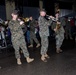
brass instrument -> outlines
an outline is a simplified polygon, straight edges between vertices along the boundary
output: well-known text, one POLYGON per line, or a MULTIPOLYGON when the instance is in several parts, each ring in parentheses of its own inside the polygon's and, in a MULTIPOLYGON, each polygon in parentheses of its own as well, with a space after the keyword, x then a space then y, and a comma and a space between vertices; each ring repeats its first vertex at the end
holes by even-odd
POLYGON ((61 27, 61 25, 60 24, 56 24, 56 28, 58 31, 61 27))
POLYGON ((24 22, 29 22, 30 18, 26 17, 28 18, 23 18, 24 22))
POLYGON ((61 24, 62 23, 58 22, 56 24, 56 30, 59 30, 61 28, 61 24))
POLYGON ((56 18, 52 16, 48 15, 47 14, 45 18, 49 20, 50 19, 53 21, 57 22, 56 18))

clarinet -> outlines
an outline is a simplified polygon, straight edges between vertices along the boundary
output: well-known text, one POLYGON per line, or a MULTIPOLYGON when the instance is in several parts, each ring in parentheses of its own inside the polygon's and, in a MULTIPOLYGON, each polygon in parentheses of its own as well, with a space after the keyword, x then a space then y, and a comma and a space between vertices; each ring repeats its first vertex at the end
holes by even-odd
POLYGON ((55 22, 57 22, 57 19, 56 18, 52 16, 52 18, 48 15, 46 15, 46 19, 50 20, 50 19, 55 22))

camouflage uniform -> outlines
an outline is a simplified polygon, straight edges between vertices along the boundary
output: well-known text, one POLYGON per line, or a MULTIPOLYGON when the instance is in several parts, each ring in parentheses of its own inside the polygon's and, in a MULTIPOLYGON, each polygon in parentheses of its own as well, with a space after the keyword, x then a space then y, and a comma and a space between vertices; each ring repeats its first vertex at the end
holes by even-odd
POLYGON ((47 53, 48 47, 48 42, 49 30, 48 26, 52 23, 52 20, 51 19, 48 21, 43 17, 40 16, 38 21, 39 25, 39 30, 40 28, 39 32, 41 39, 41 46, 42 44, 41 51, 41 55, 45 55, 47 53))
POLYGON ((37 43, 35 44, 39 44, 39 43, 36 37, 35 32, 36 23, 35 20, 31 20, 33 21, 30 21, 30 41, 33 46, 33 40, 37 43))
POLYGON ((12 43, 15 50, 15 55, 17 59, 20 58, 19 48, 21 48, 23 52, 25 58, 26 56, 26 58, 29 57, 29 54, 27 50, 26 45, 25 39, 23 34, 22 27, 24 25, 20 25, 20 23, 17 19, 16 21, 12 20, 9 22, 9 26, 12 36, 12 43))
MULTIPOLYGON (((56 49, 60 49, 61 46, 63 42, 64 38, 64 31, 65 33, 63 26, 61 25, 60 29, 58 29, 55 33, 56 37, 55 35, 56 43, 56 49)), ((56 22, 53 22, 52 26, 51 26, 53 30, 56 28, 56 22)))
POLYGON ((62 26, 56 33, 56 48, 59 49, 60 49, 61 46, 63 42, 64 38, 64 30, 62 26))

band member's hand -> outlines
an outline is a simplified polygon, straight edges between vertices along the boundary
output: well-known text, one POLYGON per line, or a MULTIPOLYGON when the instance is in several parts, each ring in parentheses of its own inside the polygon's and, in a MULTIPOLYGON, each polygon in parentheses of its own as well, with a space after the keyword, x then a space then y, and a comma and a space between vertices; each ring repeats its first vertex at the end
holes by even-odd
POLYGON ((61 23, 57 21, 57 24, 61 24, 61 23))
POLYGON ((5 24, 8 24, 8 21, 5 21, 5 24))
POLYGON ((22 22, 21 20, 20 25, 24 24, 23 20, 22 22))
POLYGON ((54 17, 52 16, 49 17, 52 19, 54 19, 54 17))
POLYGON ((54 31, 56 32, 57 30, 55 27, 54 31))

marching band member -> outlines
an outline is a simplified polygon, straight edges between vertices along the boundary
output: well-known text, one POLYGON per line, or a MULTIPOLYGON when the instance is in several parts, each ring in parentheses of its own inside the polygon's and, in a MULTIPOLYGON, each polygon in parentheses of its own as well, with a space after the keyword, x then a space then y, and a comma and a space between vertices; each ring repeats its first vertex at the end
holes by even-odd
POLYGON ((37 39, 35 34, 36 22, 32 17, 28 18, 30 19, 30 41, 31 45, 28 47, 33 47, 33 39, 35 41, 37 45, 36 47, 37 49, 40 45, 39 41, 37 39))
POLYGON ((56 52, 58 53, 62 52, 61 47, 62 44, 64 39, 64 34, 65 32, 63 26, 62 27, 60 22, 57 22, 56 27, 55 29, 54 27, 54 29, 56 36, 55 35, 56 43, 56 52))
MULTIPOLYGON (((45 58, 49 58, 49 57, 47 53, 48 49, 48 42, 49 30, 48 26, 52 23, 52 20, 50 19, 48 22, 44 17, 46 16, 46 12, 43 8, 40 12, 40 16, 38 21, 39 25, 39 30, 40 28, 39 32, 41 39, 41 46, 42 44, 41 49, 41 60, 45 62, 47 62, 47 59, 45 58)), ((51 18, 51 16, 49 17, 51 18)))
POLYGON ((12 17, 12 21, 11 19, 8 25, 10 29, 11 33, 12 41, 13 46, 15 50, 15 56, 17 60, 17 64, 20 65, 22 64, 21 59, 20 60, 21 56, 20 58, 19 48, 21 48, 24 56, 26 59, 27 63, 29 63, 35 60, 33 59, 31 59, 29 55, 29 53, 27 49, 25 39, 23 33, 22 28, 24 24, 24 22, 19 20, 18 19, 18 11, 16 10, 14 10, 11 15, 12 17))

